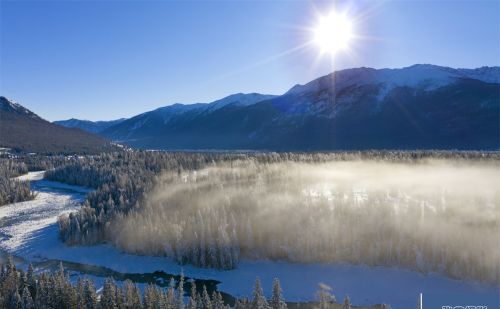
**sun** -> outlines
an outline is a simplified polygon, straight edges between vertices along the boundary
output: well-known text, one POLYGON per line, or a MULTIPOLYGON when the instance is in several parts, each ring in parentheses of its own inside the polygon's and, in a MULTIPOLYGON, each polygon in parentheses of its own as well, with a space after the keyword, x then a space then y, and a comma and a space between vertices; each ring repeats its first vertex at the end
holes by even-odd
POLYGON ((333 56, 339 51, 347 49, 353 36, 353 29, 351 20, 344 14, 340 14, 334 11, 325 16, 320 16, 318 23, 313 30, 314 34, 313 42, 319 47, 322 53, 328 53, 333 56))

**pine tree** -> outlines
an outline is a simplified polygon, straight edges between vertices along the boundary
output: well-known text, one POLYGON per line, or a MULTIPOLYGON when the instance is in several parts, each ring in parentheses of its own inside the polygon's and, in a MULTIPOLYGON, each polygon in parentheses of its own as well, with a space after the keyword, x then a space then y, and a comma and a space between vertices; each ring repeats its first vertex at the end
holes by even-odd
POLYGON ((223 299, 221 293, 219 292, 214 291, 213 294, 212 298, 213 300, 213 308, 216 309, 224 309, 225 307, 223 299))
POLYGON ((279 280, 278 278, 275 278, 273 284, 272 295, 270 303, 270 307, 273 309, 286 309, 287 307, 282 294, 282 291, 279 280))
POLYGON ((119 307, 117 306, 116 293, 117 287, 112 278, 106 278, 103 285, 102 294, 100 301, 100 305, 101 309, 116 309, 119 307))
POLYGON ((140 293, 136 285, 129 280, 126 280, 124 284, 125 304, 125 308, 128 309, 139 309, 142 307, 140 299, 140 293))
POLYGON ((344 303, 343 304, 342 309, 350 309, 352 308, 349 296, 347 294, 344 299, 344 303))
POLYGON ((234 309, 250 309, 251 305, 249 300, 246 297, 238 300, 236 300, 234 309))
POLYGON ((97 296, 94 285, 92 281, 84 278, 83 295, 85 309, 94 309, 97 307, 98 301, 97 296))
POLYGON ((203 286, 202 299, 203 308, 206 309, 213 309, 212 302, 206 288, 206 286, 203 286))
POLYGON ((168 308, 176 308, 176 303, 175 286, 175 282, 173 278, 171 278, 168 289, 167 290, 166 301, 168 308))
POLYGON ((34 300, 35 296, 36 298, 35 290, 36 292, 36 279, 34 271, 34 269, 31 263, 30 263, 27 270, 26 277, 27 280, 26 280, 30 294, 34 300))
POLYGON ((253 309, 266 309, 268 308, 268 304, 263 291, 260 280, 257 276, 255 282, 253 294, 253 300, 252 298, 251 308, 253 309))
POLYGON ((9 309, 21 309, 22 305, 22 301, 21 296, 20 296, 18 291, 16 289, 10 298, 9 307, 9 309))
POLYGON ((332 288, 325 284, 321 283, 319 285, 319 289, 317 293, 317 297, 319 301, 320 305, 320 309, 326 309, 330 308, 332 303, 335 302, 335 297, 331 292, 332 288))
POLYGON ((198 305, 198 295, 195 282, 194 280, 191 280, 190 285, 190 295, 189 300, 187 305, 187 309, 197 309, 198 305))
POLYGON ((146 309, 153 309, 159 300, 158 297, 157 293, 156 288, 153 284, 149 284, 147 285, 144 291, 143 304, 143 308, 146 309))
POLYGON ((177 291, 176 308, 179 309, 183 309, 184 307, 184 275, 185 274, 181 273, 181 277, 179 283, 179 287, 178 285, 177 291))
POLYGON ((22 298, 22 304, 21 308, 24 309, 35 309, 33 299, 29 290, 26 286, 23 290, 21 298, 22 298))

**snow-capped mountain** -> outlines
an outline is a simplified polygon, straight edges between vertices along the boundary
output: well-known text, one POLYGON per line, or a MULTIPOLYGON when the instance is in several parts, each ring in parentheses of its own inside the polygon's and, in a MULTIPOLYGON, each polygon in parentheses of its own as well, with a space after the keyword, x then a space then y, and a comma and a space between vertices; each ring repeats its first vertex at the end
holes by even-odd
POLYGON ((316 92, 328 89, 333 89, 331 84, 335 85, 335 90, 339 91, 347 87, 367 85, 371 84, 380 85, 387 91, 396 87, 408 87, 426 90, 436 89, 445 85, 455 82, 460 79, 474 79, 489 83, 500 83, 500 67, 483 67, 475 69, 456 69, 427 64, 417 64, 409 67, 398 69, 389 69, 357 68, 341 70, 314 80, 304 85, 296 85, 286 93, 289 94, 297 94, 309 92, 316 92))
POLYGON ((95 121, 83 120, 72 118, 72 119, 55 121, 52 123, 69 128, 78 128, 85 131, 92 133, 97 133, 113 125, 123 122, 127 118, 121 118, 116 120, 104 121, 95 121))
POLYGON ((159 108, 133 117, 117 125, 112 126, 102 132, 103 135, 119 140, 124 139, 128 139, 136 135, 143 135, 144 132, 152 133, 156 130, 163 130, 164 128, 174 126, 176 121, 182 118, 193 119, 198 116, 211 113, 229 106, 238 107, 250 106, 250 105, 275 97, 272 95, 253 93, 248 94, 238 93, 223 98, 210 103, 206 103, 184 104, 178 103, 159 108))
POLYGON ((81 153, 98 153, 104 151, 118 149, 111 142, 99 136, 88 133, 78 129, 66 128, 49 122, 43 119, 25 107, 0 95, 0 147, 10 148, 17 151, 48 153, 62 153, 66 154, 81 153))
POLYGON ((139 115, 103 131, 102 135, 137 147, 169 149, 236 149, 303 150, 360 149, 382 148, 403 149, 435 148, 442 149, 500 149, 500 67, 484 67, 476 69, 456 69, 425 64, 398 69, 357 68, 338 71, 314 80, 304 85, 296 85, 281 96, 257 96, 257 100, 244 100, 255 95, 234 95, 209 104, 173 105, 139 115), (231 103, 235 97, 239 100, 231 103))

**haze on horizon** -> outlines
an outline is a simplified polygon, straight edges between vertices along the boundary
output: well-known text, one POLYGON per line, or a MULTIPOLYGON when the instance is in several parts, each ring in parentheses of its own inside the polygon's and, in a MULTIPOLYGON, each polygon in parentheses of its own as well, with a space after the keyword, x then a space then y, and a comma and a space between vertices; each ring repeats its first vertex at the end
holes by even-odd
POLYGON ((353 18, 355 37, 348 52, 336 54, 333 63, 331 57, 318 57, 318 48, 305 44, 311 40, 311 28, 317 21, 318 14, 327 14, 335 4, 331 1, 261 2, 169 2, 165 1, 135 2, 69 2, 1 1, 0 9, 0 94, 13 99, 50 121, 70 118, 106 120, 132 116, 158 107, 176 103, 210 102, 233 93, 250 92, 281 94, 297 83, 302 84, 335 70, 354 67, 395 68, 421 63, 470 68, 500 65, 500 3, 496 1, 387 1, 337 2, 336 7, 353 18))

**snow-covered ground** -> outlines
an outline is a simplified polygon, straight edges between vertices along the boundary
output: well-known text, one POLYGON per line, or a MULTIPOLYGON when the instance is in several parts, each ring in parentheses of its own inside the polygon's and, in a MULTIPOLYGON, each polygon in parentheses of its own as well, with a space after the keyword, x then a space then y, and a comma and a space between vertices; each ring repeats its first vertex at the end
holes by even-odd
POLYGON ((84 198, 84 194, 89 190, 84 188, 60 183, 43 180, 43 172, 31 172, 18 178, 20 180, 30 180, 33 188, 36 192, 36 198, 30 201, 15 203, 0 207, 0 248, 6 251, 13 252, 25 247, 30 248, 35 234, 44 228, 55 224, 58 216, 64 213, 76 210, 80 207, 79 202, 84 198))
POLYGON ((341 300, 345 294, 349 294, 354 305, 369 305, 379 303, 388 303, 395 309, 416 308, 418 293, 423 293, 425 308, 440 308, 445 305, 484 305, 490 308, 500 308, 500 287, 449 279, 437 274, 422 275, 416 272, 395 268, 359 266, 343 264, 300 264, 261 260, 257 261, 243 260, 237 270, 223 271, 196 268, 188 265, 180 266, 168 258, 141 256, 124 253, 109 245, 101 245, 89 247, 70 247, 63 244, 57 237, 57 215, 77 209, 88 189, 42 180, 43 173, 31 173, 23 179, 31 179, 33 187, 39 193, 34 201, 11 204, 0 208, 0 248, 15 255, 31 261, 38 261, 52 259, 90 265, 103 266, 122 273, 150 273, 159 270, 172 274, 184 273, 188 277, 202 279, 213 279, 221 281, 218 289, 234 296, 250 295, 255 277, 260 277, 268 295, 274 277, 280 278, 286 299, 290 301, 309 300, 313 299, 319 282, 325 283, 333 287, 334 294, 341 300))

